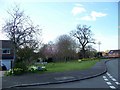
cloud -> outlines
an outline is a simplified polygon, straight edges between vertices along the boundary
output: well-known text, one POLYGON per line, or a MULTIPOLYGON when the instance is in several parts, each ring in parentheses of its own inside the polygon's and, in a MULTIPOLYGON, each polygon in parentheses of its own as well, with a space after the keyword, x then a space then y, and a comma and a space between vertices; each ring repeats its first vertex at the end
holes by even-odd
POLYGON ((93 11, 92 10, 91 15, 93 18, 99 17, 103 17, 107 15, 107 14, 99 12, 93 11))
POLYGON ((86 9, 84 7, 83 8, 81 4, 76 4, 76 6, 72 9, 72 13, 74 16, 81 13, 86 12, 86 9))
POLYGON ((82 7, 84 5, 77 3, 76 2, 75 6, 81 6, 82 7))
MULTIPOLYGON (((90 16, 85 16, 81 18, 81 20, 92 21, 94 19, 90 16)), ((79 18, 79 20, 80 20, 80 19, 79 18)))
POLYGON ((107 15, 107 14, 100 12, 92 11, 90 15, 89 16, 85 16, 80 19, 83 20, 90 21, 94 21, 99 17, 103 17, 107 15))

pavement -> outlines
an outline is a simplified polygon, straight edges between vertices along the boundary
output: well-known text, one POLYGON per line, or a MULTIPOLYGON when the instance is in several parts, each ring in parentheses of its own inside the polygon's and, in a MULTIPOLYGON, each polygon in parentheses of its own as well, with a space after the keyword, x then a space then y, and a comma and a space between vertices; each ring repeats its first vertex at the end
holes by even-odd
POLYGON ((14 76, 10 76, 2 77, 2 89, 12 88, 17 87, 22 87, 33 86, 42 85, 55 84, 64 83, 76 81, 87 79, 95 77, 103 74, 107 72, 106 64, 105 64, 107 60, 101 60, 101 61, 97 63, 92 67, 90 69, 84 70, 71 71, 61 72, 51 73, 41 74, 31 73, 27 73, 22 75, 14 76))

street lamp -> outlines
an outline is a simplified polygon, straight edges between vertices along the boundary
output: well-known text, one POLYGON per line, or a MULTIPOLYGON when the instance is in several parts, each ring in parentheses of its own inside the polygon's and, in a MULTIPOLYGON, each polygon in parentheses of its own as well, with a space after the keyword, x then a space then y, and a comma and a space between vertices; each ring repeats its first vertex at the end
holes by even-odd
POLYGON ((98 42, 99 48, 99 58, 100 56, 100 48, 101 42, 100 41, 98 42))

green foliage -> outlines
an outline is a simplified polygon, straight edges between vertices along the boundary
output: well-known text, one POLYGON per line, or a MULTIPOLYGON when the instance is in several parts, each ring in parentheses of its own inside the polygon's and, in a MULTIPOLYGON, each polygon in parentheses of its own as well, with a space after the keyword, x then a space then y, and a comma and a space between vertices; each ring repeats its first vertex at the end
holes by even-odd
POLYGON ((10 70, 5 72, 5 76, 18 75, 20 75, 24 73, 23 70, 24 69, 18 68, 13 68, 15 69, 10 69, 10 70))
POLYGON ((39 65, 41 66, 37 65, 31 65, 33 66, 29 66, 28 69, 29 72, 34 72, 32 73, 37 72, 46 71, 47 70, 45 66, 39 65))
POLYGON ((22 68, 24 72, 26 72, 28 68, 28 66, 32 65, 35 61, 36 60, 38 59, 38 56, 35 52, 34 54, 34 49, 29 47, 25 47, 23 48, 19 48, 17 54, 17 61, 15 63, 15 68, 22 68))
POLYGON ((95 60, 99 60, 99 58, 84 58, 79 60, 86 61, 95 60))
POLYGON ((79 63, 83 61, 79 59, 78 61, 79 63))
POLYGON ((15 69, 10 69, 10 70, 5 72, 5 76, 18 75, 20 75, 24 73, 30 71, 28 72, 33 72, 37 71, 37 68, 33 68, 36 66, 32 67, 27 68, 25 65, 24 67, 24 64, 20 62, 18 63, 17 63, 15 67, 13 68, 15 69))
POLYGON ((13 69, 8 70, 10 71, 5 71, 5 75, 4 73, 5 76, 9 76, 13 75, 13 69))
MULTIPOLYGON (((92 59, 88 58, 86 59, 82 59, 76 60, 65 62, 59 62, 53 63, 49 63, 44 66, 41 64, 34 65, 28 66, 27 70, 26 71, 34 73, 39 73, 54 72, 60 72, 74 70, 82 70, 87 69, 91 67, 96 64, 99 60, 99 59, 90 58, 92 59), (37 68, 40 67, 40 69, 37 68)), ((13 69, 15 70, 10 70, 7 72, 5 73, 8 75, 19 75, 25 72, 24 71, 22 68, 17 68, 19 67, 15 68, 13 69)), ((22 64, 18 64, 18 66, 20 65, 22 64)))
POLYGON ((18 75, 23 74, 23 71, 25 71, 21 68, 14 68, 13 73, 14 75, 18 75))
POLYGON ((36 72, 37 70, 37 66, 31 65, 33 66, 29 66, 28 69, 29 72, 36 72))
POLYGON ((27 70, 27 63, 23 62, 16 62, 14 68, 21 68, 23 71, 24 72, 28 71, 27 70))
POLYGON ((26 46, 27 47, 21 48, 20 47, 17 53, 17 56, 19 61, 30 62, 26 64, 28 64, 33 62, 33 60, 37 59, 37 55, 34 53, 34 49, 26 46))
MULTIPOLYGON (((60 72, 74 70, 82 70, 87 69, 91 67, 99 61, 97 60, 93 60, 81 61, 81 63, 78 62, 78 60, 73 60, 75 61, 63 62, 49 63, 46 65, 47 71, 44 72, 60 72)), ((41 64, 37 65, 40 66, 41 66, 41 64)))

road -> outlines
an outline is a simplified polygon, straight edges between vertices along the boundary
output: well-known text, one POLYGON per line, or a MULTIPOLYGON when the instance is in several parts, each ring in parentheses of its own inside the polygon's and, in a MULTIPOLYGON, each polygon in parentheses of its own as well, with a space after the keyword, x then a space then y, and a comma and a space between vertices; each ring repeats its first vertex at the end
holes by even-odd
POLYGON ((106 63, 107 67, 107 73, 104 74, 100 76, 94 78, 78 81, 73 82, 58 84, 54 84, 48 85, 36 86, 26 87, 29 88, 106 88, 106 89, 108 88, 117 89, 119 85, 118 78, 118 63, 120 60, 120 59, 112 59, 106 63))

